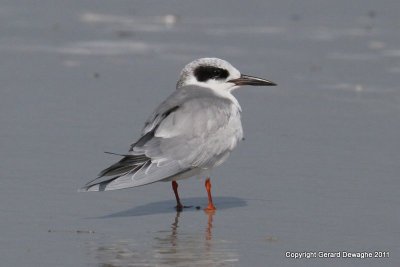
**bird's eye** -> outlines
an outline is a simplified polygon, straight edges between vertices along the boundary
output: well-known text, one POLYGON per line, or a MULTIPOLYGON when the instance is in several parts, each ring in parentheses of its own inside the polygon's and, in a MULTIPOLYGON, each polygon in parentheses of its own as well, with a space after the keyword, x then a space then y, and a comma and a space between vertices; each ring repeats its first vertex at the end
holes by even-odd
POLYGON ((212 66, 199 66, 194 70, 194 74, 198 81, 202 82, 206 81, 210 79, 221 80, 225 79, 229 76, 229 72, 225 69, 220 68, 212 66))
POLYGON ((220 75, 221 71, 218 69, 214 69, 213 72, 214 77, 218 77, 220 75))

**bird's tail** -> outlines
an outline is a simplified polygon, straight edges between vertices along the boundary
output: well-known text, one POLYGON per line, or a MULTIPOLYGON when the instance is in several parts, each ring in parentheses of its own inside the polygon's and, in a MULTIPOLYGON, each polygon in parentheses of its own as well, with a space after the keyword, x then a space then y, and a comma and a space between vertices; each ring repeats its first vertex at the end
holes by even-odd
POLYGON ((78 189, 78 192, 99 191, 105 191, 111 189, 107 189, 107 185, 112 182, 121 177, 128 175, 134 175, 138 171, 147 167, 151 163, 151 159, 143 155, 123 155, 107 152, 105 153, 117 155, 124 157, 119 161, 107 168, 101 171, 96 179, 93 180, 84 185, 82 188, 78 189))

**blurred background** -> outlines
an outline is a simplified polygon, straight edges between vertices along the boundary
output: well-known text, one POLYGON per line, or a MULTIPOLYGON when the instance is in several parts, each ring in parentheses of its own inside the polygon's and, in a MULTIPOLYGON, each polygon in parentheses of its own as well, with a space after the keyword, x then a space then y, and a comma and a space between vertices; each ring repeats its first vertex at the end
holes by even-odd
MULTIPOLYGON (((8 1, 0 0, 0 217, 0 257, 2 266, 400 266, 399 222, 400 157, 399 152, 400 108, 400 2, 396 0, 278 1, 199 1, 67 0, 8 1), (154 108, 174 90, 179 73, 185 64, 199 57, 218 57, 227 60, 244 73, 267 78, 279 84, 273 88, 243 88, 234 92, 242 107, 245 138, 226 163, 212 172, 213 190, 217 212, 210 215, 194 208, 177 213, 173 210, 174 198, 169 183, 158 183, 135 189, 101 193, 76 193, 77 189, 119 158, 102 152, 125 153, 140 134, 144 121, 154 108), (389 258, 355 259, 292 259, 284 257, 287 251, 294 252, 310 251, 389 252, 389 258)), ((180 192, 185 204, 203 207, 207 203, 203 180, 191 179, 180 182, 180 192)))

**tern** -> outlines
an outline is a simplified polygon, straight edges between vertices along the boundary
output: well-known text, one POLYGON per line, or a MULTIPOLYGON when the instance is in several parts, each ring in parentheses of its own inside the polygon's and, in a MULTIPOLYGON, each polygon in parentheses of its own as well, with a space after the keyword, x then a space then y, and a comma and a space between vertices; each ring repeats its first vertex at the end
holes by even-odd
POLYGON ((208 174, 210 169, 223 163, 244 136, 241 121, 241 106, 231 92, 241 86, 249 85, 254 86, 275 86, 275 83, 265 79, 242 74, 227 61, 217 58, 200 58, 186 65, 182 71, 174 92, 164 101, 160 104, 146 121, 140 138, 130 146, 129 153, 122 155, 122 159, 99 173, 98 177, 85 185, 78 191, 106 191, 140 186, 160 181, 170 181, 177 203, 176 210, 181 211, 185 206, 181 202, 178 192, 178 180, 196 176, 206 175, 205 185, 208 196, 208 205, 204 210, 213 212, 216 208, 212 200, 210 178, 208 174))

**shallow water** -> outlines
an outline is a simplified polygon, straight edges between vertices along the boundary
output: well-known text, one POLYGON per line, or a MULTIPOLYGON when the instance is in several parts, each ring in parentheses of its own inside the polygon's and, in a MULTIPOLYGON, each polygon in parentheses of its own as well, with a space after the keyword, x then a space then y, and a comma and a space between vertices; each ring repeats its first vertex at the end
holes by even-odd
POLYGON ((400 66, 399 1, 276 1, 245 3, 228 1, 152 2, 130 1, 0 1, 0 81, 0 165, 2 185, 0 189, 0 257, 4 266, 369 266, 400 266, 399 162, 400 98, 399 80, 400 66), (196 179, 182 181, 179 188, 184 204, 194 207, 179 213, 174 212, 174 197, 169 183, 158 183, 130 190, 101 193, 77 193, 76 190, 117 158, 102 153, 107 150, 123 154, 139 134, 144 121, 153 108, 173 90, 180 70, 190 60, 205 56, 225 58, 244 73, 264 77, 278 83, 274 88, 243 88, 235 93, 242 106, 245 139, 226 163, 212 172, 213 192, 218 210, 213 215, 194 208, 207 205, 204 181, 196 179), (389 258, 292 259, 284 256, 288 252, 314 251, 389 252, 389 258))

